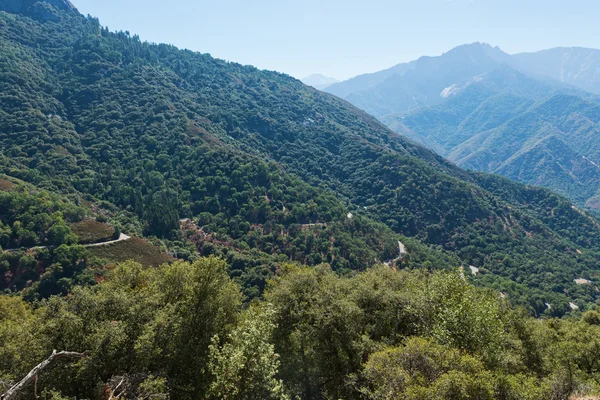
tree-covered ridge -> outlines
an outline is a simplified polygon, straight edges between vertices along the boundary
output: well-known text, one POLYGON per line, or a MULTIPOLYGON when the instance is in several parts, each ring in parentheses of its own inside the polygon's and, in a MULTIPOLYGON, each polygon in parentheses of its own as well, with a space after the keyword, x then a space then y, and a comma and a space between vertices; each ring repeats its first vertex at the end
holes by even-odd
POLYGON ((600 371, 597 364, 600 333, 600 312, 591 310, 578 319, 541 321, 509 306, 496 292, 471 286, 455 273, 437 273, 430 275, 423 271, 395 271, 381 266, 351 277, 340 277, 324 265, 314 268, 285 265, 270 283, 263 299, 243 308, 240 288, 228 276, 225 263, 214 258, 203 258, 191 264, 180 262, 147 269, 133 262, 119 265, 97 287, 75 288, 69 297, 56 297, 40 302, 35 309, 16 297, 0 296, 0 391, 4 391, 57 348, 80 353, 82 358, 54 363, 39 374, 37 383, 24 386, 21 396, 34 397, 34 391, 54 399, 79 398, 102 399, 106 397, 176 399, 379 399, 402 398, 420 400, 476 399, 481 400, 528 399, 535 400, 564 399, 573 394, 592 395, 600 390, 600 371))
POLYGON ((568 196, 582 206, 592 207, 594 203, 589 200, 595 196, 600 186, 600 169, 597 163, 600 159, 598 144, 592 138, 597 135, 598 112, 600 108, 597 103, 573 96, 556 96, 537 104, 494 129, 487 131, 481 131, 474 137, 454 148, 450 153, 450 157, 466 167, 499 174, 526 183, 542 185, 568 196), (476 149, 471 145, 475 142, 484 142, 476 149))
MULTIPOLYGON (((330 260, 338 269, 356 269, 397 257, 397 240, 389 229, 374 224, 360 217, 348 218, 349 210, 338 200, 323 190, 313 188, 286 174, 275 165, 230 149, 215 135, 210 135, 201 125, 209 120, 194 121, 171 104, 171 96, 182 102, 176 105, 185 110, 188 95, 182 91, 171 93, 170 79, 176 77, 160 68, 150 66, 142 71, 141 81, 122 76, 134 86, 129 86, 111 76, 93 87, 102 93, 101 104, 83 102, 82 123, 90 131, 79 135, 62 106, 41 100, 38 105, 44 109, 33 111, 29 100, 44 90, 32 84, 32 95, 24 94, 19 84, 4 92, 8 95, 13 91, 12 103, 17 109, 36 114, 37 118, 22 115, 15 109, 8 109, 7 132, 16 131, 4 136, 10 159, 9 173, 44 184, 49 184, 37 174, 54 177, 49 180, 56 187, 90 193, 136 213, 145 223, 145 234, 173 238, 177 235, 180 217, 198 217, 202 228, 222 242, 232 241, 232 247, 242 252, 252 247, 269 255, 287 254, 291 260, 312 264, 330 260), (46 132, 29 141, 23 134, 19 122, 27 117, 29 122, 28 129, 46 132), (119 113, 123 101, 131 102, 133 95, 136 100, 123 115, 119 113), (21 161, 35 168, 14 168, 21 161), (33 157, 21 157, 26 148, 33 157), (307 225, 315 225, 322 229, 307 229, 307 225), (114 103, 110 101, 109 96, 115 96, 114 103)), ((235 268, 242 272, 258 263, 247 257, 237 259, 235 268)), ((81 47, 91 46, 103 56, 108 57, 96 41, 81 40, 81 47)), ((76 55, 86 62, 95 54, 83 49, 76 55)), ((80 66, 76 72, 87 78, 94 75, 80 66)), ((204 246, 199 250, 207 255, 213 253, 212 246, 204 246)), ((263 270, 257 278, 264 287, 265 274, 272 272, 263 270)), ((79 25, 89 29, 89 23, 79 25)), ((274 257, 269 268, 273 270, 274 257)), ((128 68, 135 71, 135 64, 128 68)), ((136 41, 126 38, 130 44, 136 41)))
MULTIPOLYGON (((219 254, 235 265, 232 272, 255 294, 283 260, 312 264, 327 261, 338 271, 361 269, 396 257, 398 234, 414 237, 428 245, 436 245, 441 252, 410 254, 419 266, 430 258, 447 260, 434 264, 435 268, 472 264, 484 273, 475 281, 496 286, 537 314, 547 309, 544 303, 561 304, 552 309, 558 314, 568 311, 568 301, 576 300, 580 307, 592 306, 597 298, 592 286, 577 286, 573 279, 584 278, 597 282, 596 243, 580 241, 580 237, 596 238, 599 229, 584 215, 559 207, 548 216, 534 204, 526 208, 480 186, 475 178, 427 150, 387 130, 373 118, 333 96, 316 91, 287 76, 214 59, 208 55, 179 50, 171 46, 146 44, 126 32, 112 33, 93 18, 57 11, 61 20, 42 22, 14 14, 0 13, 2 107, 1 152, 0 165, 5 173, 63 192, 79 192, 114 204, 136 216, 144 233, 178 241, 179 218, 189 217, 208 238, 197 243, 202 254, 219 254)), ((193 256, 188 246, 176 243, 177 251, 193 256)), ((522 185, 512 189, 520 193, 528 190, 522 185)))

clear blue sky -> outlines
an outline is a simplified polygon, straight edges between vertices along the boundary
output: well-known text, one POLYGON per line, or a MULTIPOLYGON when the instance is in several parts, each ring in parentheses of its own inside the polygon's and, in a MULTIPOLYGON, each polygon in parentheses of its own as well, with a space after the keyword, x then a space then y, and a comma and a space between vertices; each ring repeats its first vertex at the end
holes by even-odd
POLYGON ((72 0, 81 12, 98 17, 103 25, 113 30, 127 30, 150 42, 170 43, 180 47, 211 54, 219 58, 286 73, 299 78, 318 72, 341 80, 363 73, 376 71, 426 55, 438 55, 458 45, 478 41, 498 46, 510 53, 532 51, 559 46, 578 46, 600 48, 600 1, 595 0, 100 0, 72 0))

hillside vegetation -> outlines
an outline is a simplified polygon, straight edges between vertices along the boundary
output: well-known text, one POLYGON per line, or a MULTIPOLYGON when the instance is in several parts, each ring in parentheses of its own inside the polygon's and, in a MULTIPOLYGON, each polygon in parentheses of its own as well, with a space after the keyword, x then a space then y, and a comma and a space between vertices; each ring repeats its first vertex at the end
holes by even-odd
POLYGON ((43 190, 15 179, 2 179, 4 189, 0 189, 0 290, 6 293, 22 292, 27 299, 32 300, 59 294, 67 294, 76 285, 92 285, 105 274, 103 266, 108 263, 136 260, 147 266, 160 264, 169 261, 170 257, 159 247, 138 238, 116 243, 112 246, 104 246, 103 243, 112 241, 118 234, 122 217, 103 210, 96 209, 113 216, 112 222, 117 228, 105 222, 97 221, 107 219, 104 213, 95 214, 93 207, 77 196, 66 196, 43 190), (126 251, 114 251, 112 247, 124 247, 126 251))
POLYGON ((478 83, 435 107, 417 110, 407 113, 386 116, 381 119, 392 128, 418 141, 425 143, 461 166, 480 171, 496 173, 517 181, 547 187, 569 197, 580 206, 596 209, 596 199, 600 185, 600 173, 598 147, 593 139, 597 133, 598 103, 569 95, 558 95, 538 101, 509 94, 501 94, 483 87, 478 83))
POLYGON ((435 269, 475 266, 481 270, 474 282, 503 290, 514 303, 525 305, 532 313, 560 315, 570 311, 569 301, 584 309, 595 306, 600 229, 593 218, 570 207, 567 201, 548 192, 496 180, 493 188, 482 187, 478 179, 425 149, 389 131, 375 119, 331 95, 319 92, 288 76, 217 60, 207 55, 144 42, 126 32, 111 33, 94 18, 85 18, 70 9, 51 7, 53 18, 43 18, 29 10, 23 15, 0 13, 0 58, 1 90, 0 169, 5 173, 59 192, 79 193, 126 212, 122 226, 139 226, 140 233, 161 238, 185 258, 214 254, 224 258, 250 298, 259 294, 280 263, 294 261, 312 266, 326 261, 342 275, 398 258, 398 239, 414 238, 410 254, 402 265, 435 269), (191 250, 180 233, 180 218, 192 218, 200 238, 191 250), (588 279, 591 285, 577 285, 574 279, 588 279), (509 186, 514 196, 505 198, 509 186))
POLYGON ((600 370, 597 363, 600 346, 600 311, 588 311, 581 319, 540 321, 513 309, 493 291, 471 287, 457 274, 396 271, 383 267, 342 279, 326 266, 312 268, 285 265, 269 284, 264 298, 241 310, 241 289, 227 276, 225 263, 214 258, 203 258, 192 264, 180 262, 148 269, 134 263, 121 264, 95 288, 77 288, 67 297, 57 297, 41 302, 35 310, 17 297, 0 296, 0 386, 21 377, 58 347, 82 353, 82 360, 58 361, 39 376, 36 385, 28 385, 21 394, 26 398, 34 398, 34 390, 51 399, 120 397, 131 399, 378 399, 445 400, 566 399, 572 394, 595 394, 600 388, 600 370))

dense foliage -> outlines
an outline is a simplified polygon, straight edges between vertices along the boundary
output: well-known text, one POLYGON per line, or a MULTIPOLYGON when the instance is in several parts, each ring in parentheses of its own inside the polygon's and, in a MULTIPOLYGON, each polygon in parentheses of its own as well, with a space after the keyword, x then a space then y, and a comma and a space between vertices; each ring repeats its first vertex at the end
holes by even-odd
POLYGON ((86 210, 75 205, 47 192, 29 193, 25 191, 14 191, 8 192, 0 191, 0 249, 11 249, 23 247, 31 247, 41 245, 51 245, 72 244, 77 242, 77 238, 66 223, 81 221, 86 214, 86 210))
POLYGON ((87 266, 85 251, 78 246, 78 239, 68 223, 80 221, 87 215, 87 210, 64 198, 48 192, 36 190, 26 185, 11 185, 12 191, 0 191, 0 290, 21 290, 43 275, 41 287, 37 284, 31 289, 33 293, 43 293, 47 295, 58 293, 67 293, 71 285, 70 279, 82 272, 87 266), (45 246, 35 250, 27 250, 35 246, 45 246))
POLYGON ((240 288, 227 276, 225 263, 214 258, 203 258, 192 264, 181 262, 149 269, 130 262, 119 266, 97 287, 76 288, 69 297, 53 297, 34 308, 16 297, 0 297, 0 386, 21 377, 56 348, 88 353, 80 362, 58 361, 40 375, 36 386, 30 384, 22 395, 32 399, 35 387, 50 398, 108 398, 111 394, 122 398, 189 399, 396 399, 529 399, 533 400, 564 399, 573 393, 592 394, 600 390, 600 370, 597 363, 600 346, 600 312, 589 311, 579 320, 536 320, 508 306, 495 292, 470 286, 456 273, 437 273, 430 276, 422 271, 396 271, 383 267, 342 279, 325 265, 311 268, 286 265, 269 285, 264 299, 242 310, 240 288))

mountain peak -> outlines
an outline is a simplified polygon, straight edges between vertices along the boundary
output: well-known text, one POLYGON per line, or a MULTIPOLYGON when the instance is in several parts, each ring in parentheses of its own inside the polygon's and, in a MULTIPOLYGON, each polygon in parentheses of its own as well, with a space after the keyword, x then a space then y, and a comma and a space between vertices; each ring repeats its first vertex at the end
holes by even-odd
POLYGON ((498 47, 494 47, 487 43, 475 42, 476 43, 467 44, 459 46, 445 53, 443 56, 452 57, 470 57, 487 58, 501 62, 508 62, 510 56, 498 47))

